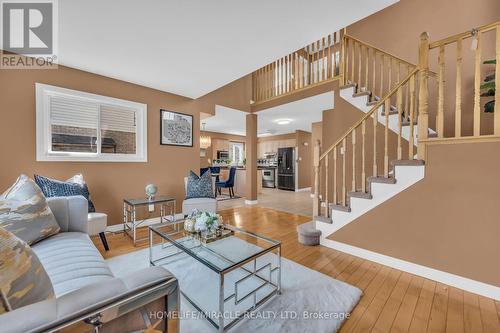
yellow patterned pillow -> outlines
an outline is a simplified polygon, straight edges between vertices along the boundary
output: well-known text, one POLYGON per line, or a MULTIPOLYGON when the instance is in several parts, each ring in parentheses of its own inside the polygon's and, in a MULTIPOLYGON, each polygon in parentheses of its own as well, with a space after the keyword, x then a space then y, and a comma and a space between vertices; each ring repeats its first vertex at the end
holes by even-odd
POLYGON ((27 244, 13 234, 0 227, 0 314, 24 306, 48 299, 53 298, 54 294, 52 284, 44 268, 35 254, 27 244))
POLYGON ((41 190, 35 182, 22 174, 16 181, 0 198, 0 226, 11 232, 24 241, 31 245, 50 236, 58 233, 60 228, 41 190))

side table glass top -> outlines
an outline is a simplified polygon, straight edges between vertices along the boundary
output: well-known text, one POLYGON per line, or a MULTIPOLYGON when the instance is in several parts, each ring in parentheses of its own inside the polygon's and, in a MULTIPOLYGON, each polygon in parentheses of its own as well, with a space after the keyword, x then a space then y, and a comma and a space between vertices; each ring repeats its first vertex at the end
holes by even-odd
POLYGON ((150 205, 151 204, 162 203, 166 202, 175 201, 175 197, 161 196, 156 196, 150 199, 146 198, 130 199, 124 199, 124 202, 132 206, 150 205))

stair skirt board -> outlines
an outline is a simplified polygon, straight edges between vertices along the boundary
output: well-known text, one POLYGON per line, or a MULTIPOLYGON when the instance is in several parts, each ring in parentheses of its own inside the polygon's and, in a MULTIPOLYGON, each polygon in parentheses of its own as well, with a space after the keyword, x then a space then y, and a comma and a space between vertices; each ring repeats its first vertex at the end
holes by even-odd
MULTIPOLYGON (((354 96, 355 92, 355 87, 348 87, 340 90, 339 94, 343 99, 347 101, 354 106, 365 113, 367 113, 371 110, 373 106, 367 105, 370 97, 368 95, 354 96)), ((399 130, 398 114, 393 114, 389 113, 389 129, 397 134, 399 130)), ((405 140, 409 141, 410 135, 410 126, 403 126, 401 135, 405 140)), ((378 115, 378 122, 385 126, 385 116, 382 115, 383 111, 382 105, 377 111, 378 115)), ((414 144, 417 145, 418 124, 414 126, 414 144)), ((435 134, 435 131, 429 128, 429 135, 435 134)))
POLYGON ((356 219, 362 215, 406 189, 424 178, 425 172, 425 165, 415 166, 395 165, 396 184, 374 182, 370 183, 372 199, 359 198, 353 197, 350 198, 350 212, 345 212, 337 210, 331 210, 331 216, 333 223, 316 223, 316 227, 321 230, 323 235, 330 235, 356 219))
POLYGON ((500 301, 500 287, 495 286, 443 271, 428 267, 389 256, 350 245, 325 238, 322 235, 320 244, 327 247, 346 253, 387 266, 406 272, 455 287, 463 290, 500 301))

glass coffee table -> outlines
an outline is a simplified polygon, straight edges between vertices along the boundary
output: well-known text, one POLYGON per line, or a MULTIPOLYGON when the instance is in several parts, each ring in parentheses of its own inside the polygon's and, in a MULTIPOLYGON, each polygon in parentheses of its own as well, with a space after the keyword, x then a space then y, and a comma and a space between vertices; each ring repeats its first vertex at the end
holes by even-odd
POLYGON ((253 311, 281 292, 281 242, 229 225, 224 225, 225 230, 232 230, 232 235, 205 244, 196 234, 185 232, 183 226, 183 221, 177 221, 168 225, 157 224, 149 227, 149 264, 163 266, 176 276, 179 281, 182 294, 202 318, 206 319, 220 332, 225 332, 246 317, 250 316, 253 311))

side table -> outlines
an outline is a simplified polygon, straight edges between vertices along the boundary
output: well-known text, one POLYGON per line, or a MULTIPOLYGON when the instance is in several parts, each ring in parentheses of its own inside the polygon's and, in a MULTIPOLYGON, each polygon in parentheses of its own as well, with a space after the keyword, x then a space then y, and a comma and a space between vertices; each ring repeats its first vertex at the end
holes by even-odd
POLYGON ((148 236, 137 239, 136 230, 145 220, 138 221, 136 217, 136 209, 141 206, 158 205, 160 206, 160 223, 171 223, 177 226, 175 217, 176 209, 176 201, 174 197, 157 196, 150 199, 146 198, 136 199, 123 199, 123 227, 124 233, 128 235, 133 241, 134 247, 138 241, 147 240, 148 236), (169 209, 168 214, 166 216, 166 209, 169 209))

